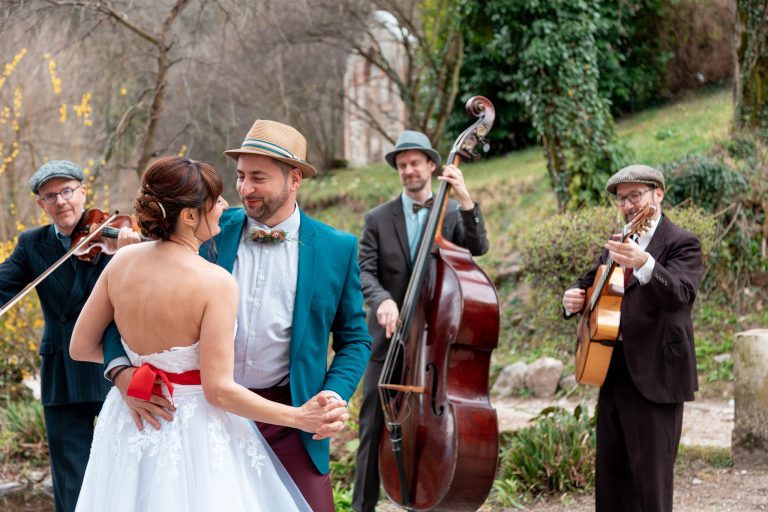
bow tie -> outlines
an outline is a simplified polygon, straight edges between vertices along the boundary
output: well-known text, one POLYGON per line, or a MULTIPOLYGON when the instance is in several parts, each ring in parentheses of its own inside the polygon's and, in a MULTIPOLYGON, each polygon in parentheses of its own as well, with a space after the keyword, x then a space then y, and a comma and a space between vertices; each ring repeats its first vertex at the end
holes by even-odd
POLYGON ((254 242, 266 244, 276 244, 281 243, 288 239, 288 235, 286 231, 281 229, 277 230, 265 230, 254 226, 249 229, 249 238, 254 242))
POLYGON ((433 197, 431 197, 423 204, 416 203, 414 202, 412 208, 413 206, 413 212, 418 214, 419 210, 420 210, 424 208, 429 209, 433 204, 433 197))

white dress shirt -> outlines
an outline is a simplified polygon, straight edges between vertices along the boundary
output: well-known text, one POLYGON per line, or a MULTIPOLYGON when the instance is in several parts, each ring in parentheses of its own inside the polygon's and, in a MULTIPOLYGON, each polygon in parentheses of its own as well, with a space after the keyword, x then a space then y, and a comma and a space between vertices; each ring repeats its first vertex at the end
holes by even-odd
MULTIPOLYGON (((644 265, 638 269, 633 270, 633 274, 637 279, 640 285, 643 285, 649 282, 651 278, 655 264, 654 258, 648 253, 648 259, 644 265)), ((637 242, 641 249, 646 250, 656 230, 658 225, 661 221, 662 217, 660 215, 659 218, 651 221, 651 225, 649 229, 640 236, 637 242)))
POLYGON ((233 269, 233 275, 239 284, 241 297, 238 309, 235 346, 234 380, 247 388, 267 388, 279 384, 288 384, 290 345, 298 272, 300 212, 297 205, 292 215, 282 223, 270 228, 248 217, 233 269), (284 230, 287 234, 286 241, 277 244, 259 243, 250 240, 249 231, 253 226, 267 231, 284 230))

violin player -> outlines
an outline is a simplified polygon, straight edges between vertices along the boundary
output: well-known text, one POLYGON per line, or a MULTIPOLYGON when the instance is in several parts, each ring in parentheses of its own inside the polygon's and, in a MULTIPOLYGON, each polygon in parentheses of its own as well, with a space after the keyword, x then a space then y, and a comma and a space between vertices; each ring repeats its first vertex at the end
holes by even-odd
POLYGON ((606 378, 600 389, 597 408, 596 507, 597 512, 632 511, 671 511, 673 504, 673 471, 681 434, 684 402, 693 400, 698 386, 691 312, 703 272, 702 254, 699 240, 692 234, 680 228, 662 213, 661 206, 665 193, 665 179, 659 171, 646 165, 633 165, 622 169, 609 178, 606 186, 626 223, 648 204, 656 208, 650 227, 637 240, 609 241, 593 266, 565 291, 563 301, 565 318, 570 318, 584 309, 585 290, 592 286, 598 268, 609 257, 624 269, 624 290, 620 315, 620 335, 614 346, 606 378))
MULTIPOLYGON (((356 512, 374 511, 379 498, 380 480, 378 465, 379 444, 384 426, 384 419, 378 392, 378 383, 391 338, 399 319, 399 314, 412 272, 412 267, 432 202, 432 177, 440 165, 440 156, 424 133, 408 130, 400 134, 393 150, 385 156, 387 163, 397 171, 403 186, 402 192, 394 199, 366 213, 359 255, 362 288, 365 301, 369 308, 368 328, 373 340, 372 355, 364 376, 363 399, 359 414, 359 430, 360 442, 356 457, 353 507, 356 512)), ((442 234, 445 239, 467 249, 475 256, 485 254, 489 248, 484 221, 479 205, 473 201, 463 179, 462 171, 454 165, 446 165, 438 179, 446 181, 452 186, 457 199, 448 201, 443 225, 442 234)))
MULTIPOLYGON (((45 320, 44 332, 39 349, 41 357, 41 391, 48 442, 56 512, 74 511, 89 456, 95 421, 109 388, 109 382, 104 378, 102 365, 72 361, 69 355, 69 343, 76 320, 97 279, 109 260, 110 255, 102 254, 95 262, 89 263, 72 256, 36 287, 45 320)), ((23 231, 11 255, 0 264, 0 302, 5 303, 44 272, 70 249, 73 232, 84 215, 87 192, 83 170, 72 161, 54 160, 41 165, 29 180, 30 189, 37 197, 37 202, 53 223, 23 231)), ((129 228, 123 228, 115 242, 118 247, 139 241, 139 236, 129 228)), ((113 324, 104 336, 120 337, 113 324)))

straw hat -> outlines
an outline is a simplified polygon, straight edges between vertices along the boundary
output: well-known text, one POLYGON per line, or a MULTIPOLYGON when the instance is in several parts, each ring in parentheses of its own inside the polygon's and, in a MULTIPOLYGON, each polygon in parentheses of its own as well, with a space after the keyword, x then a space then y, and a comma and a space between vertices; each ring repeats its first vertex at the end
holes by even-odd
POLYGON ((275 121, 267 120, 256 120, 249 131, 240 148, 224 151, 225 155, 237 160, 241 154, 251 154, 264 155, 286 163, 300 169, 304 178, 314 176, 317 172, 316 168, 305 162, 306 154, 306 139, 299 131, 292 127, 275 121))

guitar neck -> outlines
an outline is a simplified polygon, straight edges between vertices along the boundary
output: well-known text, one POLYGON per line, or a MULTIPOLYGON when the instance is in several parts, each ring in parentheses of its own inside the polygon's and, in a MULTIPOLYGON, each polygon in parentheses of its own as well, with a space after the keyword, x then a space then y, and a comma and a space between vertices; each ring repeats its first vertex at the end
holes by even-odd
MULTIPOLYGON (((600 282, 596 283, 589 305, 589 312, 593 311, 599 299, 605 288, 605 286, 617 265, 609 256, 605 262, 606 270, 601 277, 600 282)), ((620 241, 625 242, 632 233, 632 231, 628 224, 623 227, 620 241)))

